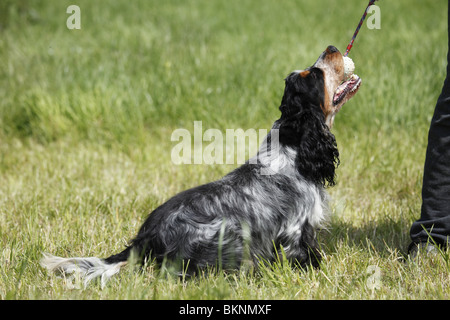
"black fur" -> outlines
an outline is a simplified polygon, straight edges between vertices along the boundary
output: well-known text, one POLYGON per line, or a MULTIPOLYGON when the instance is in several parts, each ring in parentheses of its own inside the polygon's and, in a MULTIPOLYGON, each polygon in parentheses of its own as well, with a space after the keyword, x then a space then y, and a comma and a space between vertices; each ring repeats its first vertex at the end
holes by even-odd
MULTIPOLYGON (((335 185, 335 170, 339 162, 339 155, 334 137, 325 122, 323 107, 325 103, 325 83, 323 70, 313 66, 305 73, 293 72, 285 80, 286 86, 280 107, 281 117, 276 121, 257 155, 219 180, 179 193, 151 212, 130 245, 122 252, 102 260, 95 258, 61 258, 47 255, 42 264, 51 270, 57 270, 69 273, 80 267, 88 281, 96 277, 102 277, 102 282, 120 269, 134 251, 142 261, 154 260, 159 264, 171 265, 178 272, 194 273, 200 269, 209 266, 218 266, 223 269, 238 268, 245 262, 273 261, 279 256, 282 247, 287 259, 300 266, 319 266, 320 254, 316 237, 316 230, 322 227, 327 217, 327 194, 324 187, 335 185), (279 144, 273 149, 272 142, 278 134, 279 144), (279 164, 277 169, 272 169, 271 162, 279 164), (79 263, 85 260, 96 266, 90 268, 88 263, 79 263)), ((319 59, 326 57, 327 51, 319 59)))
POLYGON ((318 184, 331 186, 335 186, 335 170, 339 164, 339 153, 334 135, 330 131, 328 127, 325 123, 325 116, 322 110, 324 103, 324 78, 323 71, 317 68, 309 68, 310 74, 307 78, 300 77, 295 73, 291 73, 286 79, 286 85, 284 94, 280 108, 282 115, 278 123, 280 133, 280 143, 293 148, 297 151, 296 162, 296 166, 301 174, 306 178, 318 184))
POLYGON ((152 258, 161 264, 164 260, 175 263, 177 267, 186 265, 189 273, 193 273, 198 269, 209 265, 215 266, 220 259, 223 268, 236 268, 246 259, 256 260, 262 258, 270 261, 276 257, 275 248, 289 248, 288 258, 302 266, 311 264, 317 267, 320 256, 315 235, 316 225, 310 225, 308 216, 313 210, 316 200, 307 192, 316 192, 319 196, 318 201, 323 202, 326 197, 322 188, 327 185, 334 185, 335 169, 338 164, 339 155, 334 137, 326 125, 324 115, 321 107, 324 103, 324 82, 322 70, 312 67, 309 76, 304 78, 295 73, 290 74, 286 79, 286 87, 280 108, 281 116, 272 127, 279 130, 279 140, 282 149, 290 148, 295 151, 295 170, 290 171, 290 177, 283 174, 261 175, 260 171, 263 165, 246 163, 220 180, 179 193, 151 213, 132 242, 131 246, 121 253, 107 258, 105 262, 112 263, 125 260, 132 249, 146 258, 152 258), (298 234, 294 235, 282 231, 291 218, 293 223, 298 222, 295 215, 303 216, 304 220, 298 227, 298 234), (295 184, 304 184, 304 189, 300 190, 295 184), (250 256, 244 258, 246 245, 250 256), (249 235, 245 238, 244 228, 248 228, 249 235))

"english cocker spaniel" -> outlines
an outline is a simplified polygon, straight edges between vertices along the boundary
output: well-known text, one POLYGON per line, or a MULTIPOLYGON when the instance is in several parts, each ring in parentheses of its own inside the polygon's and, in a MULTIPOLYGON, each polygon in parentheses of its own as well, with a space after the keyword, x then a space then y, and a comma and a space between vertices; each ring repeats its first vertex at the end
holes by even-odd
POLYGON ((207 266, 219 267, 225 270, 238 268, 246 262, 272 261, 284 251, 283 256, 299 266, 318 266, 321 257, 315 232, 322 227, 328 215, 326 187, 335 185, 335 170, 339 163, 339 154, 334 135, 329 131, 340 108, 358 91, 361 81, 359 77, 345 71, 344 58, 337 48, 330 45, 310 68, 290 73, 285 80, 285 88, 280 107, 281 117, 274 124, 255 157, 219 180, 184 191, 176 195, 151 212, 130 244, 121 252, 105 258, 89 257, 63 258, 45 254, 40 263, 49 270, 62 274, 80 273, 86 283, 100 276, 102 285, 126 263, 133 252, 140 262, 149 261, 172 268, 178 273, 192 274, 207 266))

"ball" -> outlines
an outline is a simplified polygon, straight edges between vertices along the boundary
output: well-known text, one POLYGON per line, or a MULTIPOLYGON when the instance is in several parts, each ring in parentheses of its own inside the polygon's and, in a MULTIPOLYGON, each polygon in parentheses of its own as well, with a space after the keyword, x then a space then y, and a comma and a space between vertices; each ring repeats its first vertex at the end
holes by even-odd
POLYGON ((344 58, 343 56, 344 62, 344 75, 345 79, 347 79, 354 73, 355 67, 354 63, 352 59, 346 56, 344 58))

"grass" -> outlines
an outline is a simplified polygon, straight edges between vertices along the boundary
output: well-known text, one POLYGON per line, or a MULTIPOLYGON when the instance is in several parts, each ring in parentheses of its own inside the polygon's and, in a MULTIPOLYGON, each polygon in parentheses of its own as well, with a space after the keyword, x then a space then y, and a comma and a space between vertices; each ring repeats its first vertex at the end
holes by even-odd
POLYGON ((363 83, 360 93, 346 105, 337 117, 334 129, 341 155, 337 186, 331 189, 333 215, 328 232, 321 234, 323 261, 320 270, 297 271, 278 263, 264 267, 257 273, 207 274, 189 281, 162 276, 151 266, 138 273, 129 267, 102 290, 98 284, 82 289, 70 289, 63 280, 47 274, 38 264, 42 251, 64 256, 105 256, 118 251, 133 237, 148 212, 179 191, 221 177, 235 165, 174 165, 170 159, 171 133, 178 128, 193 130, 193 121, 203 121, 203 129, 251 128, 268 129, 279 114, 278 107, 283 89, 283 79, 290 71, 311 65, 328 44, 333 44, 344 51, 364 8, 360 1, 347 1, 345 6, 334 1, 236 1, 177 0, 163 1, 77 1, 82 15, 81 30, 68 30, 66 9, 73 1, 5 0, 0 6, 0 299, 448 299, 450 295, 449 253, 407 264, 401 261, 409 241, 409 226, 419 216, 422 172, 429 124, 445 74, 447 42, 446 1, 401 0, 381 2, 381 30, 362 28, 351 54, 363 83), (376 289, 369 284, 375 275, 380 280, 376 289))

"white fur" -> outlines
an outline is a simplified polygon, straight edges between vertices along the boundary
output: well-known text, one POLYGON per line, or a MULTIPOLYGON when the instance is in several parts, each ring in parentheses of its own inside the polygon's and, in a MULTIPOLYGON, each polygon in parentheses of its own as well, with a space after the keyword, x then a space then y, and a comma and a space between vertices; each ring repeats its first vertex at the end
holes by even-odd
POLYGON ((89 282, 98 277, 101 277, 101 286, 104 287, 106 283, 111 277, 119 272, 121 267, 127 262, 123 262, 112 264, 106 264, 103 260, 96 257, 83 257, 63 258, 44 253, 42 258, 40 264, 51 272, 55 272, 64 277, 68 275, 78 275, 84 279, 84 285, 87 286, 89 282))

